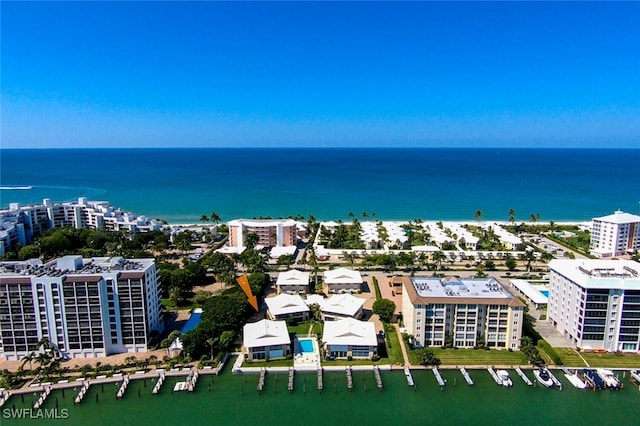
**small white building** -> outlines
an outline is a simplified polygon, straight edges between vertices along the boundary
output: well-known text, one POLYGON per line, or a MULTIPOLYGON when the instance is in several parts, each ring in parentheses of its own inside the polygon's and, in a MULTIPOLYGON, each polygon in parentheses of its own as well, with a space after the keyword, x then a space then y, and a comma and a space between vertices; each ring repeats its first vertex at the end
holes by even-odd
POLYGON ((337 269, 326 271, 324 273, 324 284, 328 292, 331 293, 357 292, 361 291, 361 287, 363 282, 362 277, 359 271, 357 271, 345 268, 337 268, 337 269))
POLYGON ((365 300, 354 296, 348 293, 344 293, 346 294, 334 295, 326 300, 320 305, 323 321, 333 321, 344 318, 359 318, 361 317, 365 300))
POLYGON ((254 360, 280 358, 285 357, 291 353, 291 341, 285 321, 273 321, 264 319, 255 323, 247 323, 243 328, 243 346, 248 360, 254 360))
POLYGON ((272 297, 266 298, 265 302, 267 306, 267 316, 272 320, 284 320, 291 318, 301 321, 305 321, 309 319, 309 315, 310 309, 302 298, 298 295, 283 294, 272 297))
POLYGON ((346 318, 338 321, 329 322, 325 323, 322 340, 327 356, 334 358, 361 358, 370 359, 377 354, 378 342, 374 323, 361 321, 351 318, 346 318))
POLYGON ((276 283, 277 293, 289 293, 293 294, 300 293, 306 293, 309 288, 309 281, 310 273, 293 269, 279 274, 276 283))

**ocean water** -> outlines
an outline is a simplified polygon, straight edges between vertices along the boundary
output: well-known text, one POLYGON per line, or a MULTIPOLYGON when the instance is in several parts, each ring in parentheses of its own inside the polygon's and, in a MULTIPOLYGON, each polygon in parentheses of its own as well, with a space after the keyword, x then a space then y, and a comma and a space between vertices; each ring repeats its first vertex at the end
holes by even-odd
POLYGON ((634 214, 640 214, 640 150, 574 149, 85 149, 58 149, 54 150, 0 150, 0 206, 5 209, 10 202, 40 203, 44 197, 57 201, 70 201, 84 195, 91 200, 107 200, 116 206, 140 215, 164 219, 172 223, 197 223, 201 215, 217 212, 223 220, 263 216, 282 217, 312 214, 320 220, 348 219, 351 212, 360 217, 366 212, 384 220, 434 219, 443 220, 473 220, 475 211, 481 210, 486 220, 507 220, 509 209, 516 209, 516 220, 528 221, 531 214, 540 214, 541 220, 580 221, 611 213, 618 208, 634 214))

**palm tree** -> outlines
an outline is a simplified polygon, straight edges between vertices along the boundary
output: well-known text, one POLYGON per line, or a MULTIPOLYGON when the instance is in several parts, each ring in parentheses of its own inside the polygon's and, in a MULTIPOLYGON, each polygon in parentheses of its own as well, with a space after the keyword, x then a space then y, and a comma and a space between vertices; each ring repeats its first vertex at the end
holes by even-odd
POLYGON ((436 263, 437 269, 440 269, 441 263, 446 259, 446 255, 441 251, 436 251, 438 252, 433 253, 433 261, 436 263))
POLYGON ((24 369, 24 365, 28 362, 30 367, 30 371, 32 371, 32 362, 36 357, 36 356, 35 352, 32 351, 31 353, 22 358, 22 366, 24 369))
POLYGON ((218 342, 218 338, 210 338, 206 340, 207 343, 210 347, 210 360, 213 360, 213 351, 214 345, 218 342))
POLYGON ((480 221, 482 217, 483 214, 481 210, 476 210, 474 215, 476 220, 480 221))
POLYGON ((364 210, 361 214, 361 215, 363 219, 367 219, 369 217, 367 212, 365 211, 364 210))
POLYGON ((513 224, 515 221, 516 212, 512 207, 508 212, 508 218, 509 222, 513 224))
POLYGON ((207 223, 209 220, 209 216, 203 214, 203 215, 200 216, 200 221, 203 223, 207 223))
POLYGON ((216 224, 217 224, 221 221, 221 217, 215 212, 212 212, 209 217, 210 217, 210 220, 216 224))

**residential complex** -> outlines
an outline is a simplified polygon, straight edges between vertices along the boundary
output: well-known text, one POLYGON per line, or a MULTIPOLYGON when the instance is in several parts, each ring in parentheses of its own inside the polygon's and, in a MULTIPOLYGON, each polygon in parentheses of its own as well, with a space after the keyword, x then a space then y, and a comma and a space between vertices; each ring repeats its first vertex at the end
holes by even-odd
POLYGON ((268 359, 285 357, 291 353, 291 341, 285 321, 273 321, 265 319, 257 322, 245 324, 243 328, 243 345, 248 360, 268 359))
POLYGON ((418 346, 444 346, 448 338, 455 347, 474 347, 483 343, 491 348, 519 349, 520 345, 525 305, 505 289, 499 282, 492 278, 479 279, 450 277, 446 278, 416 278, 402 277, 403 282, 402 301, 402 314, 407 333, 413 335, 418 346))
POLYGON ((119 353, 146 352, 151 335, 163 331, 159 279, 153 259, 125 259, 121 257, 83 259, 79 256, 66 256, 43 264, 38 260, 0 263, 0 357, 9 360, 19 360, 33 352, 39 351, 38 342, 46 338, 63 358, 78 358, 99 357, 119 353))
POLYGON ((338 269, 328 270, 324 272, 324 283, 326 291, 329 293, 360 292, 363 281, 362 277, 359 271, 345 268, 336 268, 338 269))
POLYGON ((305 294, 309 289, 309 283, 310 273, 293 269, 291 270, 279 273, 276 283, 276 288, 278 293, 282 293, 299 294, 297 293, 305 294))
POLYGON ((44 199, 42 204, 21 206, 17 203, 11 203, 8 209, 0 210, 0 257, 8 251, 16 247, 16 243, 23 245, 30 243, 34 234, 50 228, 69 227, 113 231, 127 230, 132 233, 160 230, 162 225, 159 221, 130 213, 114 207, 105 201, 89 201, 84 197, 80 197, 77 202, 71 202, 55 203, 48 199, 44 199))
POLYGON ((611 260, 581 259, 579 260, 552 260, 549 265, 551 274, 548 307, 548 319, 561 333, 578 347, 588 349, 602 349, 610 351, 640 352, 640 264, 629 260, 611 260))
POLYGON ((631 253, 640 250, 640 216, 627 213, 617 210, 614 214, 592 219, 591 240, 590 249, 591 253, 599 257, 605 257, 618 256, 631 253))
POLYGON ((335 321, 331 321, 324 324, 324 328, 322 340, 327 356, 334 358, 359 358, 370 359, 377 355, 378 341, 374 323, 361 321, 351 318, 346 318, 335 321))
POLYGON ((234 247, 246 247, 247 236, 252 233, 258 236, 257 244, 266 247, 295 246, 298 238, 297 229, 297 222, 291 219, 281 220, 254 220, 236 219, 228 222, 229 234, 229 246, 234 247))

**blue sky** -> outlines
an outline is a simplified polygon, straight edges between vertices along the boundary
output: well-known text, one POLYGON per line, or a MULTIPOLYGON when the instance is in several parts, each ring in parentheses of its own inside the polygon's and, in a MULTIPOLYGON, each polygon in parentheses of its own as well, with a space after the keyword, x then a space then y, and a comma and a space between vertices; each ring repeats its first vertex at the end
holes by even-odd
POLYGON ((1 2, 1 100, 2 148, 41 147, 299 146, 640 147, 640 3, 544 2, 451 3, 421 2, 396 3, 230 2, 1 2))

